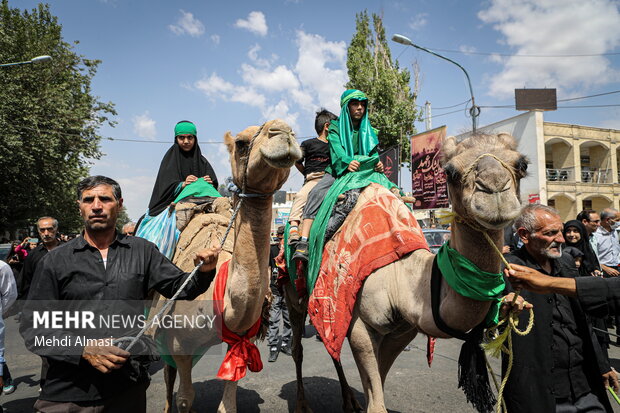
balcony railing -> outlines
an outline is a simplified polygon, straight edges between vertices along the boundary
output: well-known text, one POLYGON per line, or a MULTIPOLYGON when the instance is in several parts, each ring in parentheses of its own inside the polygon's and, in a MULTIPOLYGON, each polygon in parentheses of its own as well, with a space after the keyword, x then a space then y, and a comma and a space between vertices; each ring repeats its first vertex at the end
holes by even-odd
MULTIPOLYGON (((607 169, 589 168, 581 171, 581 178, 579 182, 588 183, 612 183, 612 169, 607 169)), ((546 180, 554 182, 575 182, 575 170, 573 166, 569 168, 546 168, 546 180)), ((620 180, 620 172, 619 174, 619 182, 620 180)))
POLYGON ((582 170, 581 175, 581 182, 588 183, 613 183, 612 176, 612 169, 605 169, 591 168, 588 170, 582 170))
POLYGON ((560 181, 575 182, 574 169, 572 166, 571 168, 546 168, 546 181, 560 181))

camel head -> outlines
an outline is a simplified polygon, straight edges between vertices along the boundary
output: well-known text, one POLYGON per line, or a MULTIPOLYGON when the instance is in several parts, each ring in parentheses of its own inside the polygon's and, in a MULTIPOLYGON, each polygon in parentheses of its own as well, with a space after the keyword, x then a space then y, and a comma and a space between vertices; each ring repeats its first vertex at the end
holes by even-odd
POLYGON ((488 229, 498 230, 508 225, 519 213, 521 206, 519 194, 519 182, 526 174, 528 159, 516 150, 517 144, 513 137, 505 132, 495 135, 475 135, 457 143, 455 136, 447 138, 442 149, 442 161, 448 180, 450 199, 454 212, 469 221, 488 229))
POLYGON ((252 193, 269 193, 274 192, 282 186, 288 177, 290 169, 301 156, 301 149, 295 139, 295 135, 290 126, 280 119, 276 119, 267 122, 261 126, 250 126, 234 137, 228 131, 224 138, 230 155, 233 178, 234 183, 241 189, 245 178, 246 182, 246 191, 252 193))

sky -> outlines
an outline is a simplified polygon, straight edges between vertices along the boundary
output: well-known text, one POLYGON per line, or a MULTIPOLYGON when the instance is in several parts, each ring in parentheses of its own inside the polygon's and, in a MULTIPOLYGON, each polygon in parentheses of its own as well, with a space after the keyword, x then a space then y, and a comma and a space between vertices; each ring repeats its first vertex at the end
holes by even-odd
MULTIPOLYGON (((479 127, 522 113, 514 109, 514 88, 557 88, 558 110, 544 113, 547 121, 620 129, 620 30, 618 0, 378 0, 338 1, 310 0, 216 1, 110 0, 57 0, 50 3, 52 13, 58 17, 66 42, 80 41, 73 50, 87 58, 102 60, 92 84, 93 93, 103 101, 113 102, 118 113, 115 127, 101 127, 100 134, 106 138, 100 143, 104 156, 92 162, 91 173, 109 176, 120 182, 128 215, 135 220, 145 213, 161 159, 173 142, 174 123, 189 119, 196 124, 202 152, 214 167, 221 183, 230 173, 229 158, 222 140, 227 130, 235 134, 246 128, 274 118, 284 119, 292 126, 299 140, 315 136, 313 125, 315 113, 321 106, 339 114, 339 98, 348 79, 346 64, 347 48, 355 31, 355 14, 365 10, 382 15, 388 38, 398 32, 418 44, 458 62, 469 73, 476 102, 481 108, 479 127)), ((449 136, 471 130, 471 119, 466 115, 470 94, 464 74, 457 66, 417 49, 389 41, 392 54, 402 68, 419 71, 417 105, 431 104, 432 127, 447 125, 449 136)), ((298 190, 304 179, 294 168, 283 190, 298 190)), ((38 3, 30 0, 8 0, 11 6, 30 10, 38 3)), ((401 184, 405 190, 411 189, 410 176, 404 167, 401 184)), ((425 122, 415 122, 418 133, 425 130, 425 122)))

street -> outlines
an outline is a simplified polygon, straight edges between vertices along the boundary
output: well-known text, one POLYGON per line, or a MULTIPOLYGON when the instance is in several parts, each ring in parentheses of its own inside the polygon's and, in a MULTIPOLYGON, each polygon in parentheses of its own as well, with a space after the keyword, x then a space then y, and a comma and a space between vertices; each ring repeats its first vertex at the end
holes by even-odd
MULTIPOLYGON (((471 412, 475 411, 466 401, 462 391, 457 388, 457 361, 461 342, 454 339, 437 341, 432 368, 428 368, 426 361, 426 338, 422 335, 412 342, 412 350, 401 354, 389 374, 385 386, 385 399, 388 412, 425 412, 448 411, 471 412)), ((264 365, 263 371, 256 373, 249 372, 239 383, 237 398, 239 412, 292 412, 295 407, 296 389, 294 363, 291 357, 281 353, 275 363, 267 363, 268 351, 266 341, 258 343, 264 365)), ((340 390, 335 370, 323 344, 314 338, 313 326, 306 326, 307 337, 303 339, 304 353, 304 382, 308 401, 313 411, 323 413, 342 412, 340 390)), ((0 396, 0 401, 6 413, 30 412, 38 394, 40 359, 24 348, 15 320, 12 316, 7 322, 5 355, 17 388, 13 394, 0 396)), ((223 383, 215 378, 222 355, 205 355, 193 369, 193 380, 196 397, 194 404, 195 412, 216 412, 223 390, 223 383)), ((165 386, 160 362, 148 390, 148 412, 163 412, 165 400, 165 386)), ((344 345, 341 359, 348 379, 360 403, 364 405, 363 390, 356 367, 348 345, 344 345)), ((611 346, 610 357, 615 368, 620 369, 620 347, 611 346)), ((499 361, 490 360, 494 371, 499 374, 499 361)), ((612 400, 616 412, 620 412, 619 406, 612 400)))

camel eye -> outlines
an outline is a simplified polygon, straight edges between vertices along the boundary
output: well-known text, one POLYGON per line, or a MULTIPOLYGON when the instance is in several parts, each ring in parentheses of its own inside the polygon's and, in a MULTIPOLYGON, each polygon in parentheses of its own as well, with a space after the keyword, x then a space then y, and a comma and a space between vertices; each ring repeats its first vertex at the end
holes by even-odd
POLYGON ((461 175, 455 166, 449 163, 445 166, 444 170, 448 179, 448 181, 452 183, 460 181, 461 177, 461 175))
POLYGON ((525 156, 521 156, 517 161, 515 164, 515 170, 523 177, 526 175, 529 161, 527 157, 525 156))
POLYGON ((236 146, 236 150, 237 150, 240 156, 246 156, 248 151, 248 142, 244 140, 236 140, 235 142, 236 146))

